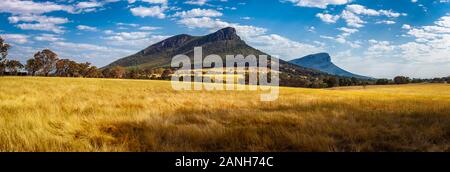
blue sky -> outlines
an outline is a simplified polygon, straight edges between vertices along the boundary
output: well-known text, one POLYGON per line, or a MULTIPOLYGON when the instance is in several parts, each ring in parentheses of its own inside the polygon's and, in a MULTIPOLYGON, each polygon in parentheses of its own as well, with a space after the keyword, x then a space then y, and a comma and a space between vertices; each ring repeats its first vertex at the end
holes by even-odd
POLYGON ((68 58, 81 62, 87 61, 101 67, 117 59, 134 53, 152 44, 171 36, 184 33, 195 35, 202 35, 213 32, 223 27, 231 26, 236 28, 240 36, 249 44, 263 51, 286 60, 298 58, 311 53, 328 52, 336 64, 354 73, 375 77, 384 77, 391 78, 397 75, 404 75, 412 77, 440 77, 450 75, 450 0, 444 0, 191 0, 187 1, 173 0, 58 0, 51 1, 32 0, 3 0, 0 4, 0 36, 4 37, 13 47, 9 57, 23 61, 29 58, 36 52, 45 48, 50 48, 59 54, 61 58, 68 58))

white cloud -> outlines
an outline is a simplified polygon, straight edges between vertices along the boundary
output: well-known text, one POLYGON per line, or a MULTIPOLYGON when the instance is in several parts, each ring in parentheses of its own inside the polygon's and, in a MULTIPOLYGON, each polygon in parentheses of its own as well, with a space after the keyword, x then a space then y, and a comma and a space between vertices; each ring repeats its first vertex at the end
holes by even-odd
POLYGON ((20 44, 24 44, 29 42, 28 38, 29 36, 22 34, 0 34, 0 35, 4 40, 5 38, 5 42, 10 42, 20 44))
POLYGON ((324 39, 328 39, 339 43, 342 44, 344 44, 350 46, 352 48, 360 48, 361 46, 361 42, 359 41, 351 41, 347 40, 347 36, 345 36, 345 31, 344 33, 336 36, 337 37, 327 36, 322 36, 324 35, 320 36, 320 37, 324 39))
POLYGON ((116 23, 116 25, 121 26, 138 27, 139 25, 140 24, 130 23, 124 23, 118 22, 120 23, 116 23))
POLYGON ((284 1, 288 1, 293 3, 297 6, 306 7, 312 7, 325 9, 329 5, 343 5, 352 2, 352 0, 281 0, 284 1))
POLYGON ((188 0, 190 1, 186 1, 185 4, 196 5, 202 6, 206 4, 208 0, 188 0))
POLYGON ((246 38, 249 44, 259 49, 264 51, 269 54, 284 60, 291 60, 297 58, 302 57, 309 54, 317 53, 323 51, 324 48, 313 45, 302 43, 295 41, 289 39, 276 34, 266 34, 250 38, 246 38))
POLYGON ((388 17, 392 17, 407 16, 405 15, 407 14, 394 12, 390 10, 378 10, 369 9, 364 6, 356 4, 351 4, 353 5, 348 5, 346 6, 346 10, 356 14, 372 16, 379 16, 383 15, 388 17))
POLYGON ((143 26, 138 29, 140 30, 145 31, 149 31, 158 30, 162 28, 160 27, 146 26, 143 26))
POLYGON ((360 30, 352 28, 340 27, 342 28, 338 28, 338 30, 342 31, 344 36, 348 36, 359 31, 360 30))
POLYGON ((377 21, 376 24, 384 24, 391 25, 397 23, 395 21, 387 20, 383 20, 381 21, 377 21))
POLYGON ((240 36, 248 37, 255 36, 263 34, 268 30, 264 28, 263 28, 246 25, 240 25, 235 23, 231 23, 225 22, 219 19, 214 19, 207 17, 202 17, 200 18, 184 18, 178 21, 179 24, 182 24, 189 28, 206 28, 210 30, 212 32, 220 29, 226 27, 232 27, 236 28, 237 31, 240 36))
POLYGON ((42 15, 37 15, 31 14, 33 15, 26 15, 12 16, 8 17, 9 22, 16 25, 15 26, 25 30, 32 30, 49 31, 57 33, 63 33, 64 31, 62 26, 58 25, 63 24, 70 22, 67 18, 55 17, 46 16, 42 15), (21 22, 27 22, 25 23, 17 24, 15 23, 20 23, 21 22))
POLYGON ((372 16, 377 16, 381 14, 377 11, 372 9, 368 9, 365 7, 361 5, 355 4, 351 4, 353 5, 348 5, 347 4, 346 9, 349 11, 356 14, 360 14, 372 16))
POLYGON ((155 35, 150 34, 152 33, 146 32, 110 32, 107 37, 104 37, 105 40, 109 40, 108 43, 109 45, 120 46, 128 46, 136 50, 136 51, 144 48, 148 46, 164 39, 168 37, 169 36, 155 35))
POLYGON ((375 40, 371 39, 373 40, 369 40, 370 45, 365 53, 365 55, 372 57, 381 57, 381 58, 385 57, 386 54, 391 54, 391 57, 396 54, 393 53, 395 46, 391 45, 391 43, 387 41, 379 41, 375 40))
POLYGON ((353 48, 360 48, 361 46, 361 42, 359 41, 351 41, 347 39, 349 36, 359 31, 358 29, 352 28, 350 28, 342 27, 337 29, 343 32, 335 37, 329 36, 319 36, 322 38, 332 40, 341 44, 345 44, 353 48))
POLYGON ((58 26, 54 24, 48 23, 25 23, 21 24, 15 25, 21 29, 26 30, 33 30, 44 31, 48 31, 56 33, 62 33, 66 32, 64 31, 62 26, 58 26))
POLYGON ((41 14, 56 11, 62 11, 73 12, 73 7, 69 6, 56 4, 52 2, 36 2, 29 0, 2 0, 0 10, 0 12, 9 13, 17 15, 34 14, 41 14))
POLYGON ((134 16, 145 17, 156 17, 160 19, 164 19, 166 16, 164 13, 167 8, 168 7, 162 6, 158 6, 146 7, 138 6, 140 7, 132 8, 130 9, 132 13, 134 16))
POLYGON ((87 1, 83 2, 80 2, 77 4, 76 5, 77 8, 82 9, 89 8, 93 8, 102 6, 102 4, 98 2, 94 1, 87 1))
POLYGON ((402 29, 407 29, 407 30, 411 29, 411 26, 407 24, 403 24, 402 29))
POLYGON ((35 36, 34 38, 35 40, 40 41, 46 41, 50 42, 61 41, 65 39, 59 37, 59 35, 51 34, 42 34, 38 36, 35 36))
POLYGON ((242 17, 239 19, 246 20, 251 20, 252 18, 247 16, 246 17, 242 17))
POLYGON ((221 12, 215 10, 209 9, 204 9, 194 8, 196 9, 192 9, 188 11, 185 11, 177 12, 172 16, 177 17, 185 18, 200 17, 219 17, 223 15, 221 12))
POLYGON ((83 62, 87 61, 91 62, 95 65, 101 67, 105 65, 109 62, 116 59, 129 55, 136 52, 131 50, 114 47, 102 46, 92 44, 80 43, 58 41, 56 42, 50 43, 49 48, 51 49, 61 57, 59 58, 68 58, 79 62, 83 62))
MULTIPOLYGON (((318 13, 315 17, 318 17, 323 21, 327 23, 335 23, 339 19, 344 19, 348 26, 358 28, 363 27, 366 22, 360 17, 365 16, 384 16, 390 18, 396 18, 401 16, 405 16, 408 14, 394 12, 390 10, 379 10, 369 9, 364 6, 356 4, 350 4, 352 5, 347 5, 345 9, 342 11, 340 15, 335 15, 318 13)), ((379 24, 383 23, 386 24, 395 24, 395 21, 389 20, 383 20, 375 23, 379 24)))
POLYGON ((412 77, 420 77, 427 78, 448 76, 450 67, 450 16, 446 15, 435 21, 433 25, 414 27, 406 24, 402 27, 413 40, 409 42, 397 44, 389 41, 371 40, 367 41, 369 45, 361 57, 361 55, 348 55, 344 56, 338 60, 337 64, 355 72, 378 77, 386 77, 391 78, 397 75, 404 75, 412 77))
POLYGON ((167 4, 168 2, 168 0, 142 0, 143 2, 147 2, 153 4, 167 4))
POLYGON ((339 15, 335 15, 325 14, 320 13, 316 14, 316 17, 320 18, 323 22, 330 23, 336 23, 336 22, 340 17, 339 15))
POLYGON ((78 30, 87 31, 97 31, 97 29, 98 28, 89 26, 83 25, 78 25, 77 28, 78 30))
POLYGON ((433 24, 435 25, 418 27, 418 28, 409 27, 408 32, 409 35, 415 38, 415 42, 411 42, 399 45, 400 50, 401 49, 405 59, 422 62, 445 62, 450 63, 450 15, 442 17, 433 24))
POLYGON ((349 11, 345 10, 344 10, 341 15, 341 18, 345 20, 348 26, 359 28, 365 26, 362 24, 367 23, 360 18, 360 17, 353 13, 349 11))
POLYGON ((66 18, 56 17, 52 17, 41 15, 21 15, 19 16, 12 16, 8 17, 8 19, 10 23, 29 22, 50 23, 53 24, 64 24, 69 22, 70 21, 66 18))
MULTIPOLYGON (((74 5, 74 6, 76 13, 85 12, 90 12, 97 11, 97 9, 102 9, 103 6, 109 3, 118 2, 121 0, 88 0, 90 1, 85 1, 79 2, 75 4, 74 5)), ((70 0, 72 1, 74 0, 70 0)))

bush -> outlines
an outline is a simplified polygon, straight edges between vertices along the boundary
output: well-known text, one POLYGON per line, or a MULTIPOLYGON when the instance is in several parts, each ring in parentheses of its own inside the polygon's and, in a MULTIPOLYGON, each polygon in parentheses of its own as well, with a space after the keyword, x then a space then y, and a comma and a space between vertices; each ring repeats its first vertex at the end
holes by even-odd
POLYGON ((397 84, 406 84, 410 83, 411 79, 410 81, 410 78, 403 76, 398 76, 394 78, 394 83, 397 84))

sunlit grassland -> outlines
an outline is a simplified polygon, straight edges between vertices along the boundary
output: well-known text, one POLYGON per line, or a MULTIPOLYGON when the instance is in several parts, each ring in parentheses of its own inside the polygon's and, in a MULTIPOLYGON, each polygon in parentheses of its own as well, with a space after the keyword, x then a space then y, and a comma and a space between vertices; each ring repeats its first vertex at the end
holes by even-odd
POLYGON ((174 91, 168 81, 161 81, 64 78, 16 77, 0 77, 0 151, 450 151, 450 84, 431 84, 351 87, 326 89, 281 88, 279 100, 271 102, 261 102, 259 98, 261 92, 247 91, 174 91))

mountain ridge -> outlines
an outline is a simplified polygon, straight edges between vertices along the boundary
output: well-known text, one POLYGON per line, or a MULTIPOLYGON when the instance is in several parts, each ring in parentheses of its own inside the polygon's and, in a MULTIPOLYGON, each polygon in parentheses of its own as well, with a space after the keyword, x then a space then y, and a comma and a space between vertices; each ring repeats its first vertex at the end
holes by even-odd
POLYGON ((339 67, 332 62, 331 60, 331 56, 327 53, 322 52, 322 53, 313 54, 305 56, 304 57, 288 61, 291 63, 307 68, 315 69, 332 75, 336 75, 346 77, 354 77, 360 79, 373 79, 373 78, 352 73, 339 67))
MULTIPOLYGON (((193 53, 194 47, 199 46, 203 47, 203 55, 210 54, 217 54, 223 58, 227 55, 234 54, 234 55, 239 54, 246 56, 251 55, 259 56, 260 55, 266 55, 270 57, 270 55, 248 45, 237 35, 235 28, 230 27, 226 27, 215 32, 204 36, 195 36, 184 34, 174 36, 149 46, 135 54, 120 59, 104 67, 105 68, 116 66, 129 67, 140 67, 144 68, 165 67, 170 67, 171 60, 175 55, 184 54, 188 56, 192 59, 194 54, 193 53)), ((295 72, 303 75, 314 76, 325 75, 327 74, 317 70, 301 67, 279 59, 280 65, 280 71, 289 72, 295 72)))

